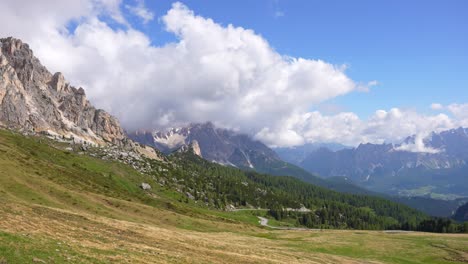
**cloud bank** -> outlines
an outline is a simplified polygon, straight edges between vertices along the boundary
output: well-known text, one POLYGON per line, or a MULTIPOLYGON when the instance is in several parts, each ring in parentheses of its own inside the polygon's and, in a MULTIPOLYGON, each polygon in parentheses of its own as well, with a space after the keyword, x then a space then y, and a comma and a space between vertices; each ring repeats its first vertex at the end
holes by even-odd
MULTIPOLYGON (((272 146, 289 146, 318 141, 337 142, 353 145, 362 142, 380 142, 398 140, 412 134, 452 127, 461 123, 444 114, 429 116, 395 108, 388 111, 379 110, 367 120, 363 120, 353 113, 341 113, 327 117, 319 112, 310 112, 311 106, 354 91, 366 91, 378 82, 371 81, 364 85, 350 79, 346 74, 344 65, 334 65, 321 60, 291 57, 277 53, 264 38, 252 30, 232 25, 221 25, 209 18, 199 16, 182 3, 174 3, 164 16, 159 19, 161 26, 176 37, 177 41, 160 46, 152 46, 150 38, 130 24, 126 18, 125 10, 145 24, 154 19, 154 14, 146 8, 142 0, 123 2, 119 0, 98 0, 42 1, 6 0, 0 3, 0 23, 9 26, 0 28, 0 36, 15 36, 28 42, 44 65, 52 71, 62 71, 73 86, 83 86, 92 102, 116 115, 127 130, 144 129, 159 129, 195 122, 211 121, 221 126, 238 130, 250 134, 272 146)), ((460 104, 444 107, 461 119, 468 119, 460 104)))
MULTIPOLYGON (((424 115, 412 110, 406 110, 397 108, 393 108, 388 111, 382 110, 378 110, 366 120, 359 118, 355 113, 349 112, 342 112, 335 115, 324 115, 317 111, 300 114, 291 116, 284 124, 284 130, 271 131, 264 129, 256 136, 260 139, 262 139, 274 146, 277 138, 286 138, 291 140, 289 141, 284 140, 277 146, 294 145, 298 145, 309 142, 338 142, 347 145, 354 146, 360 143, 377 143, 394 142, 398 143, 403 141, 407 137, 413 135, 419 135, 423 136, 428 135, 433 131, 438 132, 458 126, 460 122, 453 119, 446 114, 428 115, 424 115), (286 136, 293 131, 295 136, 286 136)), ((427 152, 420 148, 418 152, 427 152)))

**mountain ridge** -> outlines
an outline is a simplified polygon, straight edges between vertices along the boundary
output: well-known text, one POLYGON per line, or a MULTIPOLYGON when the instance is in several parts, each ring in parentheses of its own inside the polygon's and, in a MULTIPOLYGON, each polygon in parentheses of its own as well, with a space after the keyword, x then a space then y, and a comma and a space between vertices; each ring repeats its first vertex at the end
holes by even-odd
POLYGON ((109 143, 114 144, 122 144, 126 137, 124 131, 121 127, 118 120, 102 109, 97 109, 87 100, 84 89, 71 86, 60 72, 53 74, 46 69, 34 55, 29 46, 18 39, 10 37, 0 39, 0 124, 5 127, 26 132, 41 132, 54 136, 72 138, 76 140, 101 145, 109 143))

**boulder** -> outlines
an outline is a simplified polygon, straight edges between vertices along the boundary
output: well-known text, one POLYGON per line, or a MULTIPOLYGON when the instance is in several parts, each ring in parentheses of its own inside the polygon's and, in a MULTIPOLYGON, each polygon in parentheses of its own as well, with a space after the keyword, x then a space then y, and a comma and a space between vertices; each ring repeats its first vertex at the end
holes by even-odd
POLYGON ((140 186, 141 189, 146 190, 150 190, 151 188, 151 186, 147 183, 141 183, 140 186))

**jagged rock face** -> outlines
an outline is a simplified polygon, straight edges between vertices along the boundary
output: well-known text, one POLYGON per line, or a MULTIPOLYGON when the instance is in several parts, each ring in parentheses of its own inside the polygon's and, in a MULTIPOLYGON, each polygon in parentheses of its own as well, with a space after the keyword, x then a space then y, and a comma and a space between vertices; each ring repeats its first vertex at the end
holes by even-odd
POLYGON ((102 145, 107 143, 120 144, 126 137, 117 120, 109 114, 102 110, 94 108, 86 98, 83 88, 76 88, 67 83, 62 73, 51 74, 34 55, 28 45, 17 39, 11 38, 0 39, 0 124, 7 127, 23 131, 47 132, 74 138, 78 140, 91 142, 102 145))
POLYGON ((155 147, 165 153, 169 153, 181 148, 181 147, 191 145, 196 154, 208 160, 223 164, 244 168, 254 168, 264 166, 270 162, 276 162, 281 160, 276 153, 261 142, 254 140, 243 134, 239 134, 229 130, 217 128, 210 122, 202 124, 193 124, 186 127, 173 129, 163 132, 145 132, 139 131, 129 134, 130 138, 140 143, 155 147))

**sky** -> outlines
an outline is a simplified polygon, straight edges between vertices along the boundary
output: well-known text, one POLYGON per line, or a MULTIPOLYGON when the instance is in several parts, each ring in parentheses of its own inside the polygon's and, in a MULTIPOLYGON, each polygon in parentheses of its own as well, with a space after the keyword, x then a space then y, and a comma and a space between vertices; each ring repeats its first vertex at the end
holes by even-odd
MULTIPOLYGON (((327 103, 336 105, 336 109, 352 111, 364 117, 370 116, 377 108, 389 109, 396 106, 407 108, 416 108, 421 111, 429 111, 428 106, 437 98, 444 104, 468 101, 468 92, 463 93, 468 87, 468 19, 468 3, 464 1, 337 1, 280 1, 265 0, 261 1, 185 1, 184 3, 200 15, 211 18, 224 25, 231 24, 252 29, 269 41, 271 46, 281 54, 297 57, 320 59, 331 63, 350 65, 347 74, 354 80, 364 82, 377 79, 380 85, 367 94, 362 94, 340 97, 327 103)), ((157 27, 142 27, 153 42, 158 44, 173 40, 171 35, 157 27)), ((148 1, 147 5, 158 18, 171 7, 172 1, 148 1)))
MULTIPOLYGON (((163 129, 195 122, 211 121, 220 126, 246 133, 271 146, 292 146, 315 142, 334 142, 350 145, 365 143, 399 142, 411 134, 422 138, 430 133, 468 125, 468 2, 455 0, 443 1, 284 1, 280 0, 228 1, 72 0, 68 1, 50 0, 37 1, 15 0, 0 0, 0 25, 0 37, 14 36, 28 43, 44 65, 54 72, 61 71, 72 85, 83 87, 92 103, 118 117, 125 129, 163 129)), ((420 143, 404 147, 408 151, 433 152, 420 143)))

